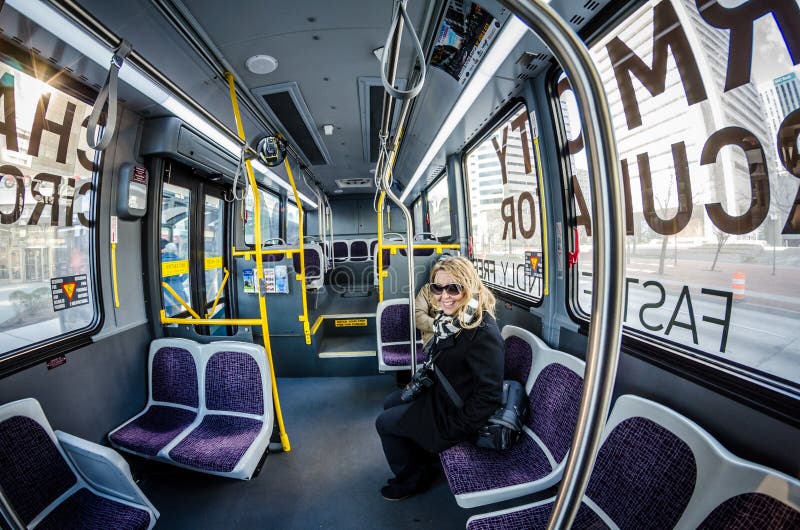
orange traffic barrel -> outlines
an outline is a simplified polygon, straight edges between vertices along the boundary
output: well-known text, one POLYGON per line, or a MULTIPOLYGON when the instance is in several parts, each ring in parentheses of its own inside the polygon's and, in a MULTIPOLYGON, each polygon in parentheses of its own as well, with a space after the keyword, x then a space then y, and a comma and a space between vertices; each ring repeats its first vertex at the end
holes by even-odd
POLYGON ((745 273, 741 272, 734 272, 732 276, 732 286, 733 296, 734 300, 745 300, 745 288, 746 286, 745 273))

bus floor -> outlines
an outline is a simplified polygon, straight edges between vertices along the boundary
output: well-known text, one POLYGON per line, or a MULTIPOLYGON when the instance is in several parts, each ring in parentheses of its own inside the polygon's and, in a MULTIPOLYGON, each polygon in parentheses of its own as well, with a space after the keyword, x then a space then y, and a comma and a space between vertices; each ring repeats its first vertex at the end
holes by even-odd
POLYGON ((458 507, 443 474, 426 493, 398 502, 386 502, 378 492, 391 474, 384 457, 374 423, 386 395, 397 387, 391 374, 372 376, 316 378, 278 378, 278 387, 286 430, 291 444, 291 452, 273 452, 267 458, 259 475, 250 481, 238 481, 191 471, 126 455, 141 488, 161 513, 157 528, 178 529, 211 529, 250 528, 296 529, 328 528, 333 529, 464 529, 468 516, 488 510, 465 510, 458 507))

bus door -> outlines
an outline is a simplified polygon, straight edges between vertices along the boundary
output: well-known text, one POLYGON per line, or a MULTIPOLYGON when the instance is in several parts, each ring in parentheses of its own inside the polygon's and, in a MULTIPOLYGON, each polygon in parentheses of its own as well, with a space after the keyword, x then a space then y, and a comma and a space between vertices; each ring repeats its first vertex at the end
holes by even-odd
MULTIPOLYGON (((223 285, 227 263, 225 255, 225 204, 222 187, 200 179, 190 177, 188 169, 174 162, 167 162, 161 197, 160 228, 162 303, 168 317, 187 317, 191 315, 190 307, 200 318, 229 318, 229 301, 227 295, 227 287, 223 285)), ((210 333, 226 334, 226 330, 213 328, 210 333)), ((203 334, 209 330, 198 329, 203 334)))

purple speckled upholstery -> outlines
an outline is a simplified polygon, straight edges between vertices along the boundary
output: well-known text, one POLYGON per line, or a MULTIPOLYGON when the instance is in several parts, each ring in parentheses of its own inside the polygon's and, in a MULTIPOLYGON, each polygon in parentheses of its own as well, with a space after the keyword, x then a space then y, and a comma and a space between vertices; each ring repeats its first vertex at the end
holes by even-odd
POLYGON ((162 347, 153 355, 151 378, 151 388, 153 400, 157 401, 180 404, 193 407, 198 407, 198 377, 195 362, 191 354, 186 349, 175 347, 162 347))
POLYGON ((654 422, 642 417, 635 417, 624 420, 616 426, 600 448, 585 495, 596 503, 622 530, 657 529, 673 529, 686 507, 695 487, 697 470, 694 455, 687 444, 671 432, 654 422))
MULTIPOLYGON (((308 281, 321 277, 321 271, 320 256, 316 249, 311 249, 305 248, 304 251, 305 273, 306 279, 308 281)), ((301 272, 301 266, 299 253, 295 253, 293 256, 293 266, 296 271, 301 272)))
POLYGON ((94 530, 143 530, 149 527, 150 516, 147 511, 96 495, 83 487, 61 503, 36 526, 37 530, 63 530, 67 529, 94 530))
MULTIPOLYGON (((546 528, 552 509, 552 502, 500 515, 470 521, 467 526, 467 530, 498 530, 502 529, 513 530, 530 530, 546 528)), ((603 530, 609 527, 591 510, 582 503, 570 530, 603 530)))
POLYGON ((540 447, 529 436, 523 435, 509 450, 501 452, 478 448, 471 442, 463 442, 440 453, 440 459, 452 492, 456 495, 490 490, 498 488, 532 482, 550 474, 551 467, 546 456, 540 447))
POLYGON ((543 368, 536 379, 529 395, 530 413, 526 422, 528 426, 542 441, 547 447, 556 461, 561 462, 569 449, 577 420, 583 386, 583 378, 561 364, 553 363, 543 368))
POLYGON ((505 350, 504 379, 510 379, 515 380, 525 385, 531 368, 533 355, 531 346, 528 342, 516 336, 509 336, 505 341, 505 350))
POLYGON ((231 472, 255 439, 264 423, 259 420, 235 416, 209 414, 204 417, 200 425, 179 442, 169 453, 170 458, 179 463, 206 471, 225 472, 231 472))
POLYGON ((714 509, 698 528, 698 530, 793 530, 800 529, 800 513, 788 505, 767 495, 760 493, 746 493, 730 498, 714 509))
POLYGON ((381 252, 382 255, 381 260, 382 270, 386 270, 389 268, 391 260, 391 253, 389 249, 382 249, 381 252))
POLYGON ((348 244, 343 241, 335 241, 333 245, 333 255, 335 261, 344 261, 348 259, 348 244))
POLYGON ((350 261, 366 261, 369 256, 369 250, 366 241, 360 240, 353 240, 350 245, 350 261))
MULTIPOLYGON (((381 339, 382 343, 397 342, 407 342, 409 338, 409 307, 407 303, 403 303, 385 306, 380 316, 380 321, 381 339)), ((416 331, 417 340, 421 337, 419 330, 416 331)))
POLYGON ((26 416, 13 416, 0 423, 0 488, 22 521, 26 525, 44 509, 77 482, 76 478, 45 429, 36 421, 26 416))
MULTIPOLYGON (((388 366, 410 366, 410 356, 408 344, 401 344, 399 345, 389 345, 382 348, 384 364, 388 366)), ((422 345, 417 343, 417 363, 424 363, 427 359, 427 355, 423 354, 422 345)))
POLYGON ((206 397, 206 407, 211 410, 219 410, 255 414, 264 414, 264 405, 263 386, 259 367, 256 361, 248 353, 233 351, 220 351, 211 356, 207 364, 205 385, 206 397))
POLYGON ((143 415, 109 435, 112 442, 117 445, 138 453, 153 456, 174 439, 195 420, 197 412, 175 407, 152 405, 143 415))

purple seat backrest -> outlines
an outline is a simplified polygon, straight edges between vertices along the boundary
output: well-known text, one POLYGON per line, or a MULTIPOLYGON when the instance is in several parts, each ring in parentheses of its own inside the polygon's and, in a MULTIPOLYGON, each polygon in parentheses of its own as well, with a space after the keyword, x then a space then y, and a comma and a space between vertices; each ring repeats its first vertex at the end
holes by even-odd
MULTIPOLYGON (((305 248, 304 251, 304 258, 306 270, 305 273, 307 280, 319 277, 321 274, 319 254, 316 250, 305 248)), ((293 256, 293 266, 296 271, 301 271, 300 255, 296 252, 293 256)))
POLYGON ((386 270, 389 266, 391 261, 391 253, 389 249, 383 249, 381 250, 382 258, 382 270, 386 270))
POLYGON ((25 525, 31 522, 36 516, 77 482, 76 478, 45 429, 36 421, 29 417, 17 415, 0 422, 0 488, 19 517, 25 525))
POLYGON ((762 529, 781 530, 800 529, 800 513, 788 505, 770 496, 760 493, 751 492, 735 496, 727 500, 713 510, 697 529, 700 530, 758 530, 762 529))
POLYGON ((341 258, 345 260, 348 256, 348 246, 346 242, 342 241, 335 241, 333 247, 334 258, 337 259, 341 258))
POLYGON ((219 410, 255 414, 264 414, 264 407, 263 384, 258 364, 248 353, 234 351, 221 351, 213 354, 208 361, 206 371, 205 383, 206 399, 206 407, 211 410, 219 410))
POLYGON ((262 262, 267 262, 271 263, 278 262, 282 261, 285 257, 285 253, 279 253, 275 254, 263 254, 262 257, 262 262))
POLYGON ((553 363, 544 367, 538 375, 529 394, 530 413, 527 422, 528 427, 537 435, 548 448, 556 461, 560 462, 568 452, 576 425, 583 387, 583 378, 568 368, 558 363, 553 363))
POLYGON ((632 417, 623 421, 615 427, 600 448, 585 495, 599 506, 621 530, 656 529, 673 529, 687 506, 695 487, 697 472, 695 458, 689 446, 674 434, 657 423, 642 417, 632 417))
MULTIPOLYGON (((432 255, 436 249, 427 249, 429 248, 422 249, 414 248, 414 256, 419 256, 423 257, 432 255)), ((403 256, 407 256, 407 252, 404 248, 400 248, 399 253, 403 256)))
POLYGON ((532 348, 528 342, 517 336, 512 335, 505 339, 505 350, 504 379, 510 379, 515 380, 525 385, 529 375, 532 363, 532 348))
MULTIPOLYGON (((380 322, 381 338, 382 343, 395 342, 403 342, 408 343, 409 335, 409 313, 408 304, 396 304, 386 306, 381 314, 380 322)), ((417 330, 417 338, 420 338, 419 330, 417 330)))
POLYGON ((368 247, 366 242, 362 240, 353 240, 350 245, 350 259, 357 261, 365 261, 368 257, 368 247))
POLYGON ((190 352, 182 348, 176 347, 162 347, 154 354, 151 369, 151 384, 152 400, 157 401, 180 404, 195 407, 199 406, 197 375, 197 370, 194 359, 190 352))

